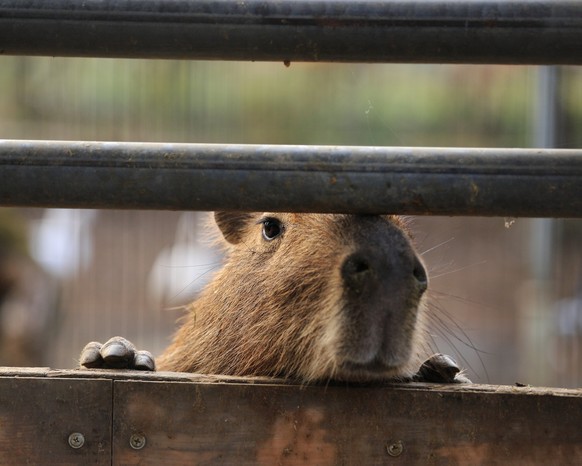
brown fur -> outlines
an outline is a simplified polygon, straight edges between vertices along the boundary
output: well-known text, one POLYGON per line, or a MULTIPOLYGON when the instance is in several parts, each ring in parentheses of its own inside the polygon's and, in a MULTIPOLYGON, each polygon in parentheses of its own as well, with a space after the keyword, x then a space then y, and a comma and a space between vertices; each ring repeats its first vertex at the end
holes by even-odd
POLYGON ((422 291, 408 291, 409 275, 400 271, 420 264, 401 218, 343 215, 268 213, 221 213, 214 214, 224 239, 227 255, 226 263, 196 301, 192 303, 172 343, 158 360, 160 370, 238 375, 282 376, 306 381, 329 380, 369 380, 411 375, 418 363, 416 351, 419 346, 419 329, 421 325, 422 291), (394 277, 393 282, 403 281, 403 286, 382 294, 368 310, 367 297, 347 290, 342 275, 342 265, 349 255, 361 249, 370 250, 381 257, 387 249, 385 264, 394 263, 394 272, 386 268, 386 273, 394 277), (396 364, 376 370, 347 368, 346 361, 367 358, 366 354, 377 350, 379 344, 396 364), (263 236, 261 218, 279 219, 283 227, 282 234, 269 242, 263 236), (396 318, 387 317, 392 311, 391 305, 403 309, 396 318), (390 328, 392 321, 403 323, 390 328))

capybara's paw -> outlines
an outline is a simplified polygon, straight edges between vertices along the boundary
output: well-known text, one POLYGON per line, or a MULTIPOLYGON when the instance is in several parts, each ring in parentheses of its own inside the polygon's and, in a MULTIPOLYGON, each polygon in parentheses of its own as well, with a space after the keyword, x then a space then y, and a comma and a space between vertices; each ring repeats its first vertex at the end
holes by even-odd
POLYGON ((432 356, 423 363, 416 374, 413 377, 413 381, 439 383, 471 383, 471 381, 466 377, 457 364, 450 356, 437 353, 432 356))
POLYGON ((80 357, 80 366, 87 368, 120 369, 130 369, 150 371, 155 371, 155 360, 151 353, 147 351, 138 351, 132 343, 124 338, 118 336, 112 338, 103 344, 96 342, 91 342, 86 345, 82 351, 80 357))

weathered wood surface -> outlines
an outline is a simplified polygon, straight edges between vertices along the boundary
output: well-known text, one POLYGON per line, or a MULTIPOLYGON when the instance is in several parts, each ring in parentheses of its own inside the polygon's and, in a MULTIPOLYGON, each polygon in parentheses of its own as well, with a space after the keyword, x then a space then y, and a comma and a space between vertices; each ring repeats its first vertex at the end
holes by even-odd
POLYGON ((25 376, 15 377, 5 377, 0 371, 0 465, 49 465, 111 465, 111 430, 112 408, 111 397, 113 382, 109 380, 53 379, 25 376), (69 435, 82 432, 84 439, 83 447, 74 449, 69 444, 69 435))
POLYGON ((169 373, 150 374, 127 371, 57 371, 41 368, 21 370, 0 369, 0 464, 169 464, 347 464, 582 464, 582 390, 476 385, 443 386, 427 384, 371 386, 300 386, 273 380, 169 373), (70 448, 67 438, 71 432, 82 432, 85 437, 85 445, 77 450, 70 448))

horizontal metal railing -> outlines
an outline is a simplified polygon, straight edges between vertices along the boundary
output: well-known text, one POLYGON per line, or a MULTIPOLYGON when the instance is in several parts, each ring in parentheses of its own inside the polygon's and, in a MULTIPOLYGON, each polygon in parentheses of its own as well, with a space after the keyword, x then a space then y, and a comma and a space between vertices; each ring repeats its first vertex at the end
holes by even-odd
POLYGON ((379 213, 548 217, 582 217, 582 150, 495 149, 305 146, 76 142, 0 140, 0 205, 99 208, 292 211, 311 212, 379 213))
POLYGON ((73 56, 284 61, 470 63, 555 64, 582 64, 582 2, 563 0, 410 0, 391 1, 371 0, 282 0, 278 1, 238 0, 0 0, 0 54, 20 55, 73 56))

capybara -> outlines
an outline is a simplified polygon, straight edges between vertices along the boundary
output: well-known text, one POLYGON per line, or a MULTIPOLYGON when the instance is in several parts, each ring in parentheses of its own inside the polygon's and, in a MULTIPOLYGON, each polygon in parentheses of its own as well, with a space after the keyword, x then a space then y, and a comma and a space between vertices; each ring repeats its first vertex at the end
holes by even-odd
MULTIPOLYGON (((247 376, 274 376, 306 382, 397 380, 423 380, 441 382, 462 382, 466 380, 452 360, 442 355, 432 356, 417 372, 425 346, 423 342, 423 317, 428 279, 426 270, 414 248, 404 220, 398 216, 273 213, 215 212, 214 218, 221 233, 227 255, 225 264, 191 305, 172 343, 158 360, 159 370, 247 376)), ((153 358, 146 352, 136 352, 132 345, 121 337, 115 337, 103 345, 92 341, 83 351, 80 363, 86 367, 121 367, 154 369, 153 358)))

